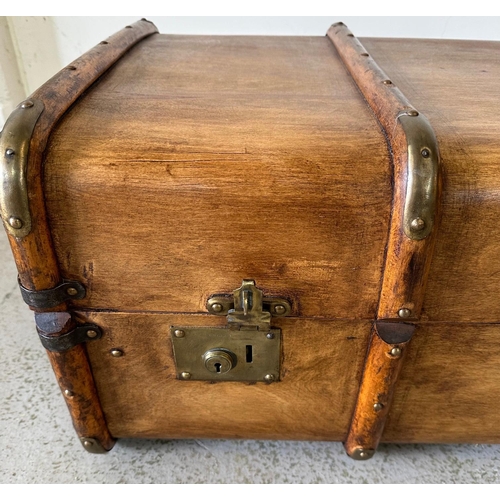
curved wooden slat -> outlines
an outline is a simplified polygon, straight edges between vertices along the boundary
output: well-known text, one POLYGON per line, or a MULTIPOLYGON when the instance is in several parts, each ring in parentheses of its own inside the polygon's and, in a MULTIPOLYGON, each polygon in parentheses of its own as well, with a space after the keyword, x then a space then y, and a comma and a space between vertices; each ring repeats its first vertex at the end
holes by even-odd
MULTIPOLYGON (((39 291, 52 288, 58 285, 61 280, 57 258, 54 249, 45 207, 43 188, 43 156, 49 136, 59 120, 83 92, 87 89, 132 47, 146 37, 158 32, 155 25, 145 19, 125 28, 101 43, 63 69, 30 96, 29 100, 43 103, 43 110, 34 128, 30 143, 27 164, 27 184, 31 221, 31 230, 25 237, 17 238, 9 234, 9 240, 19 273, 20 282, 26 289, 39 291)), ((85 348, 80 345, 66 352, 61 353, 47 352, 70 411, 75 429, 89 451, 94 447, 103 450, 109 450, 115 442, 108 430, 100 404, 85 348)), ((58 334, 63 334, 75 326, 70 320, 58 334)), ((63 312, 69 309, 65 303, 49 310, 63 312)))
MULTIPOLYGON (((439 151, 434 133, 427 119, 417 111, 343 23, 335 23, 326 34, 337 50, 344 64, 375 115, 386 138, 393 165, 393 196, 391 217, 381 291, 376 317, 379 326, 383 326, 382 321, 400 322, 403 330, 409 327, 402 322, 419 320, 430 266, 435 244, 439 202, 441 195, 441 183, 439 151), (422 183, 421 176, 427 176, 422 183)), ((386 342, 380 337, 377 324, 372 333, 355 410, 345 444, 348 454, 354 458, 363 459, 370 458, 376 449, 382 435, 393 392, 403 360, 403 355, 392 356, 388 353, 403 347, 401 343, 386 342)), ((404 342, 406 352, 411 336, 404 342)))

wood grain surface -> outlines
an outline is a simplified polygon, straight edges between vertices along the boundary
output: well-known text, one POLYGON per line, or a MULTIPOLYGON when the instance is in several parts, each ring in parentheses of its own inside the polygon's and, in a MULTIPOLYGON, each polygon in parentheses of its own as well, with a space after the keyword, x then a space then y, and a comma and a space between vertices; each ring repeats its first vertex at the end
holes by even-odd
POLYGON ((391 200, 390 172, 385 141, 370 112, 326 38, 156 36, 143 41, 110 70, 63 119, 51 139, 45 164, 46 198, 57 253, 65 276, 83 278, 89 292, 79 307, 132 311, 202 312, 209 294, 230 292, 249 276, 267 293, 290 296, 296 307, 294 314, 318 317, 373 318, 378 299, 391 200))
POLYGON ((414 335, 400 375, 382 441, 391 442, 463 443, 499 443, 498 426, 498 414, 500 410, 500 345, 499 341, 500 328, 498 324, 431 323, 419 325, 414 335))
MULTIPOLYGON (((266 439, 345 440, 355 403, 371 326, 371 321, 342 321, 283 318, 274 322, 282 328, 283 342, 282 381, 274 384, 216 383, 177 380, 169 331, 170 325, 202 326, 223 326, 224 318, 206 315, 137 314, 88 312, 79 314, 81 319, 99 324, 107 334, 102 339, 87 345, 100 399, 112 434, 117 437, 168 438, 245 438, 266 439), (116 359, 109 354, 112 348, 122 349, 125 355, 116 359)), ((498 443, 497 417, 500 398, 500 346, 498 340, 500 325, 474 325, 433 323, 420 326, 411 343, 399 379, 382 441, 417 443, 447 442, 498 443)))
POLYGON ((343 440, 353 411, 371 325, 369 321, 337 321, 281 318, 273 321, 273 325, 282 328, 282 346, 283 352, 281 381, 269 385, 265 383, 185 381, 177 379, 170 335, 170 325, 197 326, 224 326, 227 319, 206 314, 177 315, 144 313, 140 314, 88 312, 79 314, 80 318, 97 324, 106 332, 102 339, 88 344, 88 349, 100 399, 110 431, 114 437, 171 438, 225 438, 343 440), (124 352, 123 357, 114 357, 109 353, 114 347, 124 352))

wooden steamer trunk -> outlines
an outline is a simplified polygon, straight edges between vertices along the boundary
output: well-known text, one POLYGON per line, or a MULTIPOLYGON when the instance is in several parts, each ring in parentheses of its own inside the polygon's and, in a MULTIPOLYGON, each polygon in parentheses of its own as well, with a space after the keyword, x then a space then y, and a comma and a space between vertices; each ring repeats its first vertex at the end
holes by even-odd
POLYGON ((357 40, 341 22, 332 26, 325 37, 204 37, 160 35, 152 23, 142 20, 112 36, 56 75, 17 108, 6 123, 0 138, 2 162, 1 214, 17 264, 22 295, 34 311, 37 325, 82 444, 90 452, 110 450, 116 438, 239 438, 343 441, 350 456, 363 460, 372 456, 379 442, 498 442, 497 416, 500 393, 500 239, 499 44, 494 42, 375 39, 357 40))

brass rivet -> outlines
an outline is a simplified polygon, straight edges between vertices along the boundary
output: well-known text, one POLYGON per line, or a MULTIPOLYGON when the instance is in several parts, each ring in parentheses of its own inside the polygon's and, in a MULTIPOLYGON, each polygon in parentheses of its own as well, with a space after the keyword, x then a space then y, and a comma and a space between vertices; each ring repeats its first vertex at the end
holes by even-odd
POLYGON ((264 378, 265 381, 268 382, 272 382, 276 379, 275 378, 273 374, 266 374, 264 378))
POLYGON ((360 55, 364 57, 369 57, 369 54, 367 53, 361 53, 360 55))
POLYGON ((185 380, 189 380, 191 377, 191 373, 187 372, 182 372, 181 374, 181 378, 185 380))
POLYGON ((132 28, 132 26, 128 25, 124 28, 132 28))
POLYGON ((212 311, 216 313, 222 312, 223 308, 222 304, 218 303, 213 303, 211 306, 212 311))
POLYGON ((110 43, 106 41, 105 41, 100 42, 101 45, 105 45, 110 43))
POLYGON ((113 357, 122 357, 124 353, 123 352, 122 350, 118 349, 112 349, 110 352, 113 357))
POLYGON ((21 104, 21 108, 23 108, 24 109, 33 107, 34 105, 33 101, 29 100, 26 101, 25 101, 21 104))
POLYGON ((94 330, 88 330, 86 333, 87 337, 92 338, 96 338, 98 336, 98 332, 94 330))
POLYGON ((23 225, 23 223, 21 219, 14 217, 10 217, 8 221, 9 224, 12 228, 17 229, 21 229, 23 225))
POLYGON ((351 457, 357 460, 366 460, 370 458, 374 455, 374 450, 370 449, 358 448, 352 452, 351 457))
POLYGON ((12 149, 10 148, 6 150, 5 153, 6 156, 13 156, 15 155, 15 151, 12 149))
POLYGON ((268 333, 267 333, 266 337, 269 339, 274 339, 275 336, 274 333, 270 332, 268 333))
POLYGON ((348 37, 353 37, 355 36, 351 33, 347 34, 348 37))
POLYGON ((78 290, 77 289, 73 287, 70 287, 66 289, 66 293, 71 296, 74 296, 78 294, 78 290))
POLYGON ((373 409, 377 412, 381 411, 382 410, 384 406, 380 403, 376 403, 373 405, 373 409))
POLYGON ((181 338, 185 336, 185 332, 182 330, 175 330, 174 332, 174 336, 178 338, 181 338))
POLYGON ((390 354, 390 355, 394 357, 398 357, 401 356, 402 351, 399 347, 395 347, 391 349, 390 354))
POLYGON ((382 83, 386 85, 392 85, 392 81, 387 79, 388 80, 383 80, 382 83))
POLYGON ((92 448, 93 446, 93 442, 88 440, 84 440, 83 442, 83 446, 86 448, 92 448))
POLYGON ((279 304, 274 306, 274 312, 279 315, 283 314, 287 311, 286 310, 285 306, 279 304))
POLYGON ((74 395, 75 394, 71 391, 67 389, 63 391, 65 392, 64 393, 66 397, 73 397, 74 395))
POLYGON ((406 114, 409 116, 417 116, 419 115, 418 111, 414 110, 408 110, 406 114))
POLYGON ((67 66, 66 69, 73 71, 77 69, 75 66, 71 65, 69 66, 67 66))
POLYGON ((422 148, 421 155, 425 158, 429 158, 430 156, 430 150, 426 148, 424 148, 423 150, 422 148))
POLYGON ((411 221, 410 225, 413 230, 420 230, 424 229, 425 225, 426 225, 424 220, 422 218, 418 218, 418 217, 411 221))
POLYGON ((398 312, 398 316, 402 318, 408 318, 411 314, 411 310, 407 308, 401 308, 398 312))

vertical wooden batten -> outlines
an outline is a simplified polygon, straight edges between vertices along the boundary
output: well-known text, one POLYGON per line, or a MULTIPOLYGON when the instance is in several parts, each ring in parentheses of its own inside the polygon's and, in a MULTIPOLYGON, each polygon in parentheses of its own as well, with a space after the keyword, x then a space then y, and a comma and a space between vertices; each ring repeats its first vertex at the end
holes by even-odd
POLYGON ((393 193, 392 210, 380 297, 374 326, 372 331, 357 401, 345 444, 347 452, 351 457, 362 460, 372 457, 381 438, 400 369, 415 327, 412 323, 420 318, 424 295, 436 238, 441 187, 440 161, 438 148, 434 133, 427 119, 417 111, 343 23, 335 23, 326 34, 335 47, 348 71, 373 112, 386 138, 393 165, 393 193), (419 178, 412 169, 419 165, 432 187, 429 192, 418 194, 419 178))
MULTIPOLYGON (((51 289, 59 285, 62 279, 57 258, 54 249, 46 212, 43 187, 43 158, 46 145, 52 131, 59 120, 75 101, 102 75, 131 48, 143 39, 157 32, 155 25, 146 20, 141 20, 115 34, 92 49, 62 70, 30 96, 19 108, 30 108, 35 103, 41 103, 43 110, 37 120, 30 141, 25 175, 31 227, 26 235, 16 236, 9 226, 9 220, 4 220, 19 274, 20 284, 27 290, 38 291, 51 289)), ((87 451, 96 452, 109 450, 115 442, 108 430, 97 394, 85 347, 78 345, 65 352, 47 352, 71 414, 74 426, 87 451)), ((66 303, 47 309, 35 309, 39 315, 49 312, 63 313, 70 309, 66 303)), ((72 318, 55 335, 63 335, 76 325, 72 318)))

